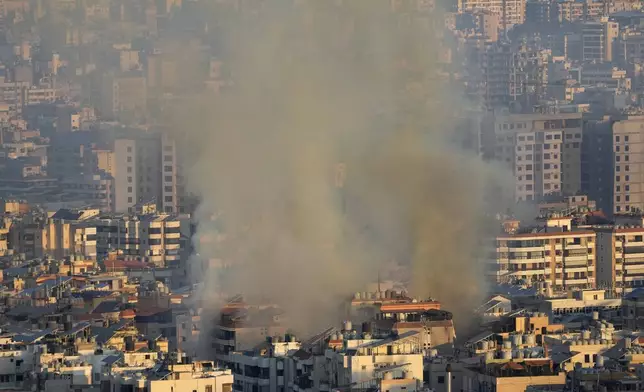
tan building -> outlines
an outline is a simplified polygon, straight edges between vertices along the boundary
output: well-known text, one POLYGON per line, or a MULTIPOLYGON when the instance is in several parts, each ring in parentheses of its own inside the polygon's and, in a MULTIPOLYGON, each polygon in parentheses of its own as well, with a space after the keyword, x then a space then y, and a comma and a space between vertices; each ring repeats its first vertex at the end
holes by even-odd
POLYGON ((487 10, 492 12, 499 16, 500 20, 500 26, 502 31, 506 31, 512 28, 513 26, 523 24, 525 20, 525 16, 526 0, 511 0, 507 1, 501 0, 460 0, 458 3, 458 12, 481 10, 487 10))
POLYGON ((597 230, 597 250, 598 284, 604 287, 611 288, 618 293, 629 292, 636 288, 644 286, 644 227, 618 227, 597 230))
POLYGON ((594 288, 596 280, 595 269, 595 233, 591 231, 560 231, 550 232, 504 235, 497 238, 496 258, 491 261, 491 278, 497 282, 502 283, 522 280, 528 283, 542 282, 555 292, 565 291, 571 289, 579 289, 594 288))
POLYGON ((640 210, 644 210, 644 116, 629 116, 628 118, 615 122, 612 127, 613 133, 614 176, 613 213, 620 213, 640 210))
POLYGON ((515 200, 520 201, 539 201, 552 196, 575 195, 581 190, 581 158, 582 122, 580 113, 570 113, 568 114, 513 114, 494 116, 492 120, 488 120, 484 143, 484 155, 500 161, 513 171, 515 180, 515 200))
POLYGON ((179 173, 174 141, 162 134, 145 134, 132 137, 116 139, 112 153, 104 152, 99 157, 99 168, 109 171, 114 179, 115 197, 115 212, 133 212, 133 207, 139 204, 154 202, 160 210, 166 213, 174 213, 179 211, 179 173))

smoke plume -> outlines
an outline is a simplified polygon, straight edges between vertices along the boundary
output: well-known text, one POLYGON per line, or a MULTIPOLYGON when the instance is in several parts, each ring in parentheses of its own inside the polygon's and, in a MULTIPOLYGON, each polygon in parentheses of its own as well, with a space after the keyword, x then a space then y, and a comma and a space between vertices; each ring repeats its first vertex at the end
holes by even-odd
POLYGON ((407 267, 410 294, 422 297, 433 296, 444 303, 444 308, 465 314, 484 291, 483 267, 479 248, 486 225, 488 188, 493 188, 498 176, 478 158, 477 151, 465 151, 455 141, 458 114, 465 108, 442 63, 442 15, 439 10, 421 1, 352 0, 348 1, 274 0, 262 2, 212 2, 210 32, 216 38, 227 84, 218 93, 202 94, 173 114, 176 134, 186 158, 184 169, 188 188, 200 199, 197 236, 194 240, 198 260, 215 260, 200 278, 205 282, 202 299, 215 310, 219 294, 242 294, 252 301, 275 303, 286 311, 288 324, 307 334, 334 324, 341 318, 340 302, 376 279, 382 266, 393 261, 407 267))

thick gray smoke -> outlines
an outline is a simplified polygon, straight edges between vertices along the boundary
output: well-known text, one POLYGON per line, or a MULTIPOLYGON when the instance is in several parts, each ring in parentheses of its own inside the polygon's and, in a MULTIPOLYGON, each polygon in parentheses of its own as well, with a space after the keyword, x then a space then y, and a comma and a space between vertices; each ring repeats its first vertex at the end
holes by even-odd
POLYGON ((210 27, 220 40, 224 68, 230 76, 231 86, 219 94, 201 95, 175 116, 177 134, 187 156, 185 171, 188 188, 202 200, 197 213, 198 231, 194 242, 200 260, 219 260, 204 275, 203 303, 217 309, 219 293, 241 294, 253 301, 276 303, 286 311, 289 324, 306 334, 336 323, 342 317, 339 302, 375 280, 382 265, 393 261, 408 266, 410 293, 422 297, 432 296, 457 312, 475 304, 484 291, 481 239, 484 232, 488 187, 493 188, 497 178, 473 151, 463 151, 453 143, 457 113, 464 109, 440 64, 442 17, 439 11, 419 6, 423 1, 353 0, 348 1, 270 0, 245 8, 219 1, 214 7, 216 18, 210 27))

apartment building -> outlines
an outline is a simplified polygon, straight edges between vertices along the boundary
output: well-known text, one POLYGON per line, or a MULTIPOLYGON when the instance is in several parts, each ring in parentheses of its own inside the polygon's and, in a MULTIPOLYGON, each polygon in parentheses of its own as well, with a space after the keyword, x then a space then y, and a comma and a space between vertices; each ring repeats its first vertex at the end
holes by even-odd
POLYGON ((596 86, 601 85, 610 88, 625 90, 631 90, 631 79, 627 77, 626 71, 610 64, 600 64, 587 64, 582 67, 581 74, 581 84, 585 86, 596 86))
POLYGON ((148 371, 144 374, 140 368, 134 368, 130 370, 111 375, 106 380, 101 382, 102 390, 107 390, 115 392, 139 391, 152 392, 174 392, 187 391, 210 392, 233 392, 233 375, 231 371, 217 368, 213 362, 205 361, 199 361, 192 363, 171 364, 167 366, 167 371, 156 373, 148 371))
POLYGON ((596 263, 595 248, 596 234, 592 231, 547 231, 534 233, 525 233, 499 236, 496 240, 496 257, 491 263, 490 278, 498 283, 516 282, 520 280, 528 283, 533 282, 544 282, 556 292, 565 291, 571 289, 581 289, 594 288, 596 284, 596 263))
POLYGON ((120 137, 115 140, 112 153, 102 151, 99 162, 106 170, 113 170, 109 173, 114 177, 115 196, 115 212, 132 212, 136 205, 142 203, 155 202, 159 209, 167 213, 174 213, 179 211, 179 178, 177 158, 174 141, 168 137, 159 133, 139 134, 132 136, 120 137))
MULTIPOLYGON (((345 330, 329 342, 329 347, 325 353, 325 360, 318 371, 320 375, 319 381, 322 385, 326 384, 331 388, 338 388, 344 385, 355 385, 358 389, 380 388, 397 390, 418 391, 422 389, 423 383, 423 353, 418 332, 414 331, 404 333, 390 337, 376 337, 365 331, 360 336, 354 331, 345 330)), ((297 380, 295 390, 302 390, 316 381, 305 378, 297 380)))
POLYGON ((45 227, 43 235, 46 242, 46 253, 56 258, 61 258, 74 255, 81 256, 91 259, 97 258, 97 248, 96 244, 97 240, 96 227, 80 222, 66 222, 62 220, 52 219, 45 227))
POLYGON ((257 341, 263 339, 267 336, 282 336, 286 334, 287 328, 281 319, 283 311, 275 306, 251 306, 241 304, 224 308, 218 320, 213 320, 214 328, 211 345, 216 359, 223 363, 229 364, 232 359, 231 353, 248 350, 255 346, 257 341))
POLYGON ((588 21, 583 23, 582 28, 582 61, 609 62, 613 60, 614 48, 618 37, 619 29, 619 25, 617 22, 609 21, 608 18, 603 18, 599 21, 588 21))
POLYGON ((234 379, 234 389, 237 391, 252 392, 255 387, 263 391, 270 392, 281 392, 289 389, 289 382, 293 382, 296 378, 297 370, 292 356, 302 347, 291 334, 284 337, 267 337, 265 343, 261 343, 252 350, 245 352, 234 352, 230 356, 234 379))
POLYGON ((520 201, 539 201, 552 196, 575 195, 581 190, 581 158, 582 124, 581 113, 560 114, 504 114, 492 116, 486 120, 484 142, 484 156, 491 157, 503 163, 513 172, 515 181, 515 200, 520 201))
MULTIPOLYGON (((620 213, 640 210, 644 210, 644 116, 629 116, 612 124, 612 143, 614 180, 613 201, 613 213, 620 213)), ((608 154, 604 152, 603 157, 608 158, 608 154)))
POLYGON ((166 266, 179 263, 186 249, 190 231, 189 217, 181 215, 153 214, 144 215, 110 216, 100 217, 92 223, 96 226, 97 238, 97 253, 102 256, 111 251, 115 250, 124 255, 146 258, 149 262, 159 266, 166 266))
POLYGON ((597 230, 597 252, 598 284, 603 287, 611 288, 618 293, 627 293, 638 287, 644 287, 644 227, 632 227, 616 226, 608 228, 601 228, 597 230))
POLYGON ((500 23, 502 31, 506 32, 512 28, 513 26, 523 24, 525 20, 526 0, 512 0, 508 1, 500 0, 460 0, 458 3, 458 12, 481 10, 487 10, 497 14, 500 18, 500 23))
POLYGON ((475 62, 474 67, 482 67, 483 71, 484 92, 483 97, 485 106, 490 109, 501 106, 506 106, 512 102, 517 102, 527 107, 535 104, 544 97, 547 91, 548 75, 548 59, 551 52, 523 44, 517 48, 505 42, 499 42, 484 49, 483 62, 475 62))

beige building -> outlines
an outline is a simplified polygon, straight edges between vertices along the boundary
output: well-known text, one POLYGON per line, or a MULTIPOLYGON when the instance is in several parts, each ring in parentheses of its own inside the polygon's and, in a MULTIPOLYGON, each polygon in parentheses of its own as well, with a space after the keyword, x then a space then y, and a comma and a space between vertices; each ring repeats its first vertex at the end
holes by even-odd
POLYGON ((504 235, 497 238, 496 258, 491 261, 491 278, 497 282, 502 283, 522 280, 529 283, 534 282, 542 282, 555 292, 565 291, 571 289, 579 289, 594 288, 596 280, 595 267, 595 233, 591 231, 559 231, 550 232, 504 235))
POLYGON ((635 288, 644 287, 644 227, 617 227, 597 230, 597 248, 598 282, 603 287, 611 288, 619 293, 631 291, 635 288))
POLYGON ((628 118, 615 122, 612 127, 613 133, 614 179, 613 206, 613 213, 620 213, 640 210, 644 210, 644 116, 629 116, 628 118))
POLYGON ((168 365, 169 374, 163 373, 162 376, 156 377, 152 374, 143 377, 140 369, 135 369, 129 372, 125 372, 113 375, 102 385, 107 385, 107 389, 114 392, 121 392, 137 390, 149 392, 180 392, 184 391, 203 392, 232 392, 233 376, 231 370, 224 370, 216 368, 212 362, 203 362, 168 365))
POLYGON ((520 201, 539 201, 548 197, 564 195, 576 195, 581 189, 581 158, 582 122, 580 113, 568 113, 566 114, 511 114, 495 116, 487 122, 486 136, 484 136, 484 155, 493 157, 507 166, 513 172, 515 181, 515 200, 520 201))
POLYGON ((97 238, 97 252, 102 255, 107 254, 110 249, 117 250, 124 255, 146 258, 150 262, 156 265, 165 266, 171 263, 178 263, 186 246, 181 237, 190 237, 189 217, 163 214, 147 214, 138 216, 112 217, 101 218, 92 223, 96 226, 97 238))
POLYGON ((108 172, 114 178, 115 200, 115 212, 133 212, 134 207, 142 203, 154 202, 160 210, 166 213, 174 213, 179 212, 179 172, 174 141, 164 135, 156 134, 144 134, 115 140, 113 151, 101 151, 98 157, 98 168, 108 172))
POLYGON ((499 16, 500 20, 500 26, 502 31, 506 31, 512 28, 513 26, 523 24, 525 20, 525 16, 526 0, 511 0, 507 1, 503 0, 460 0, 458 3, 458 12, 481 10, 488 10, 499 16))

